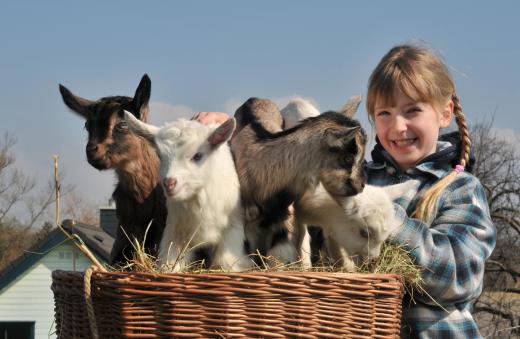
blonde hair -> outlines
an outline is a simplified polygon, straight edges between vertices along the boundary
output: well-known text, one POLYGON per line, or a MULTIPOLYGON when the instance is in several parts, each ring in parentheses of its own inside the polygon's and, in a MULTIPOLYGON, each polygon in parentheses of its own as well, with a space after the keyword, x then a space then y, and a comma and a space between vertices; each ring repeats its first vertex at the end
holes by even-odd
POLYGON ((468 164, 469 160, 471 142, 467 123, 458 97, 455 91, 455 85, 446 65, 440 56, 428 47, 417 44, 406 44, 393 47, 381 60, 372 73, 369 79, 367 98, 367 110, 370 120, 374 122, 374 112, 376 101, 384 106, 395 106, 394 97, 395 90, 399 90, 414 101, 426 102, 441 110, 451 99, 454 105, 453 113, 455 117, 462 140, 461 154, 456 168, 428 189, 421 197, 416 208, 415 217, 426 222, 431 222, 435 217, 439 198, 444 190, 455 178, 458 173, 468 164))

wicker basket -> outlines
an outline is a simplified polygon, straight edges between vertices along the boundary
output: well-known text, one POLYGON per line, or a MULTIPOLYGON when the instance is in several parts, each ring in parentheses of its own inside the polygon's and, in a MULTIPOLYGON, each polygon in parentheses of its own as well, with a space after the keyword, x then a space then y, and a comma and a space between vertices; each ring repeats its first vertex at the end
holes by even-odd
POLYGON ((153 338, 160 337, 195 338, 395 338, 399 337, 403 284, 399 276, 384 274, 360 274, 313 272, 256 272, 252 273, 164 274, 117 272, 72 272, 59 270, 52 272, 57 334, 59 338, 111 338, 130 337, 153 338))

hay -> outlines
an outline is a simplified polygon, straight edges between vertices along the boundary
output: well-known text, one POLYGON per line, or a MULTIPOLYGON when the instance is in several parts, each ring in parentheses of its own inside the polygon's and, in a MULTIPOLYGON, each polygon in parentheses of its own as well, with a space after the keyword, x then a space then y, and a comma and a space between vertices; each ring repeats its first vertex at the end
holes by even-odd
MULTIPOLYGON (((424 294, 423 283, 420 267, 415 264, 409 252, 401 245, 384 243, 381 249, 380 256, 376 262, 366 262, 358 267, 357 273, 366 273, 395 274, 402 277, 407 291, 411 294, 414 289, 424 294)), ((323 259, 317 264, 309 268, 304 267, 300 261, 288 264, 282 263, 275 258, 262 256, 260 253, 249 255, 259 257, 263 265, 253 267, 248 271, 263 272, 274 272, 278 271, 295 272, 302 272, 306 271, 319 272, 346 272, 338 263, 323 259)), ((158 273, 165 273, 157 263, 157 258, 145 252, 144 241, 141 244, 135 237, 131 242, 135 252, 134 257, 128 260, 128 264, 117 269, 111 268, 115 271, 128 271, 158 273)), ((224 272, 223 270, 206 268, 204 261, 197 261, 186 267, 182 272, 197 273, 202 274, 216 272, 224 272)), ((145 240, 148 230, 148 228, 145 234, 145 240)))
POLYGON ((406 285, 412 288, 420 291, 424 291, 423 287, 424 282, 421 276, 421 268, 415 264, 408 250, 402 245, 392 244, 387 242, 382 245, 380 256, 375 264, 365 263, 359 267, 359 273, 371 273, 392 274, 396 274, 402 277, 406 285))

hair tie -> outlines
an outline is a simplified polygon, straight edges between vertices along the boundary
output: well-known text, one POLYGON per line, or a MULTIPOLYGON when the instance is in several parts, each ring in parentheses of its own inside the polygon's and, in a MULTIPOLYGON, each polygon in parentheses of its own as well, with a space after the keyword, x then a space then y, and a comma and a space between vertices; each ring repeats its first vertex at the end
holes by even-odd
POLYGON ((464 166, 463 166, 459 164, 457 164, 454 169, 457 173, 461 173, 464 172, 465 169, 464 166))

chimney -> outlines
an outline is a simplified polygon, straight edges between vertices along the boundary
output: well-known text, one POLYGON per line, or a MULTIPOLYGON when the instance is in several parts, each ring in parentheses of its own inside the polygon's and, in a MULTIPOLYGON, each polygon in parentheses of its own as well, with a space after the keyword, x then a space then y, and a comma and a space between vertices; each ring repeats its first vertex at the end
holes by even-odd
POLYGON ((100 227, 106 232, 115 238, 118 226, 118 219, 116 213, 115 205, 112 199, 109 199, 109 204, 106 206, 100 206, 100 227))

